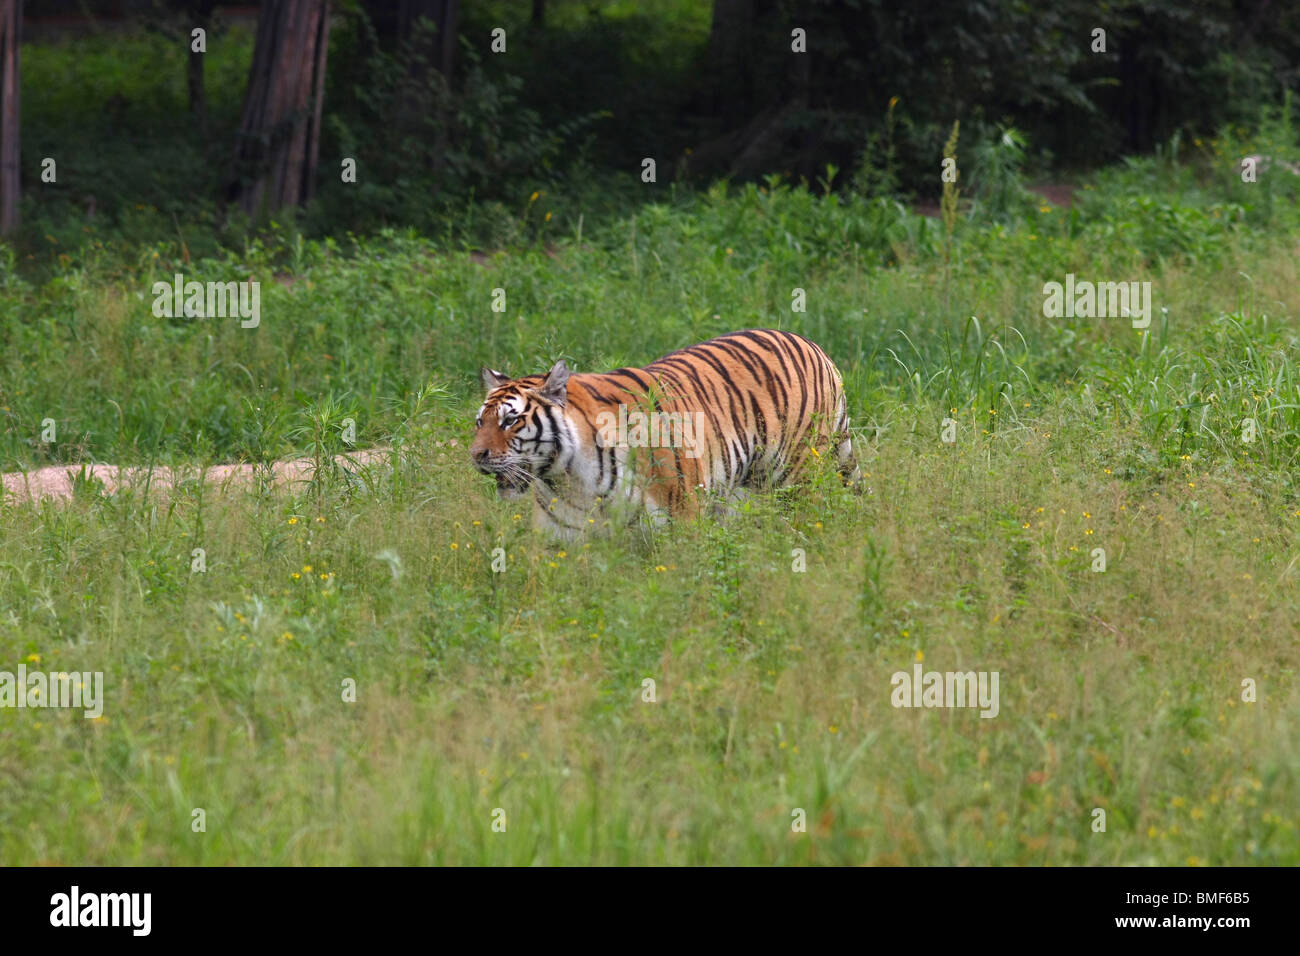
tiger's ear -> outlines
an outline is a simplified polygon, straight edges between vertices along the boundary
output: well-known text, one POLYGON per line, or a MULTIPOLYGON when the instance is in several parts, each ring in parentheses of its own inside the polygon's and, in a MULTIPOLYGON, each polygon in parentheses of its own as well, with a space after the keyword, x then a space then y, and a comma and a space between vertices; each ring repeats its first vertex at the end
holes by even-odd
POLYGON ((496 388, 504 384, 511 379, 499 372, 483 366, 480 371, 481 382, 486 393, 489 393, 496 388))
POLYGON ((561 407, 566 406, 567 396, 567 383, 570 376, 570 372, 563 360, 556 362, 548 374, 542 385, 538 390, 538 394, 544 399, 561 407))

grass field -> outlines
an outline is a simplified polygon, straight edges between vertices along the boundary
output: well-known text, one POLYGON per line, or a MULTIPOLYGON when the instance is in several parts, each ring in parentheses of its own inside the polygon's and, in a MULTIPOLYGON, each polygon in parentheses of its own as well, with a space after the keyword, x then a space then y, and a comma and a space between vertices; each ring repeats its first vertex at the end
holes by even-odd
POLYGON ((890 204, 779 186, 671 194, 623 218, 585 230, 560 197, 541 195, 513 214, 527 240, 485 257, 408 234, 314 244, 283 230, 233 256, 193 258, 182 234, 148 246, 95 240, 10 261, 0 275, 0 459, 6 472, 65 462, 202 464, 342 453, 342 419, 355 419, 359 446, 394 446, 399 464, 347 474, 325 467, 303 489, 224 492, 189 481, 168 492, 103 494, 88 482, 71 502, 0 507, 0 670, 104 671, 105 714, 0 708, 0 864, 197 864, 794 863, 899 864, 1294 864, 1299 862, 1300 620, 1300 223, 1293 186, 1278 176, 1250 187, 1213 174, 1213 146, 1200 167, 1150 159, 1097 177, 1069 211, 1044 204, 1013 223, 959 221, 949 247, 943 225, 890 204), (669 350, 740 327, 790 327, 821 344, 844 372, 869 490, 857 497, 824 473, 796 492, 756 497, 739 516, 562 545, 532 535, 527 509, 503 501, 467 461, 480 363, 523 375, 565 358, 582 372, 647 362, 669 350), (1045 319, 1042 285, 1070 274, 1099 281, 1151 280, 1156 308, 1148 331, 1120 319, 1045 319), (150 286, 180 272, 189 280, 259 279, 262 323, 154 318, 150 286), (892 673, 924 669, 999 672, 1000 713, 891 707, 892 673), (792 289, 807 291, 807 312, 791 312, 792 289), (58 442, 40 441, 43 419, 56 421, 58 442), (508 554, 504 574, 489 568, 495 547, 508 554), (506 290, 506 312, 492 312, 493 289, 506 290))

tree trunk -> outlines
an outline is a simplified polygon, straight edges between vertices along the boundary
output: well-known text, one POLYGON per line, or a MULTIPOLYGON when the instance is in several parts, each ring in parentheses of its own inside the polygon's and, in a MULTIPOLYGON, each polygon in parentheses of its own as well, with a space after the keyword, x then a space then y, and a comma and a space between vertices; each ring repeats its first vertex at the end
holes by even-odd
POLYGON ((428 63, 450 80, 455 58, 459 0, 384 0, 365 0, 364 6, 373 26, 381 48, 389 52, 395 52, 403 42, 413 39, 415 25, 418 20, 427 18, 437 25, 433 48, 425 51, 428 63))
POLYGON ((435 0, 433 5, 435 9, 431 14, 438 26, 439 53, 435 66, 450 83, 454 66, 459 8, 459 0, 435 0))
MULTIPOLYGON (((427 15, 435 19, 437 26, 438 53, 434 65, 442 75, 450 91, 456 46, 459 0, 424 0, 425 4, 434 8, 427 15)), ((448 146, 448 129, 451 121, 448 110, 450 104, 444 103, 440 109, 435 139, 434 166, 435 174, 441 173, 445 163, 444 159, 448 146)))
MULTIPOLYGON (((410 59, 408 66, 411 85, 393 108, 392 119, 395 128, 415 133, 423 129, 430 110, 426 94, 432 68, 441 74, 448 90, 452 86, 460 0, 366 0, 365 8, 373 26, 380 48, 393 54, 403 49, 403 44, 421 42, 413 51, 420 56, 410 59), (424 18, 431 21, 436 28, 432 36, 424 33, 416 34, 416 23, 424 18)), ((432 171, 436 174, 443 169, 451 120, 448 101, 443 96, 438 103, 434 137, 432 171)))
POLYGON ((187 82, 190 110, 197 124, 200 133, 206 135, 208 124, 208 107, 206 95, 204 61, 206 54, 197 52, 192 49, 192 30, 201 27, 207 36, 210 32, 212 16, 216 0, 192 0, 188 9, 189 17, 187 34, 191 34, 191 47, 188 54, 187 82))
POLYGON ((254 218, 312 198, 317 161, 329 30, 329 0, 264 0, 260 13, 254 51, 227 196, 254 218))
POLYGON ((708 111, 724 130, 732 130, 752 117, 754 106, 755 83, 752 68, 753 48, 753 29, 755 13, 753 0, 715 0, 708 49, 709 63, 714 79, 710 85, 711 93, 708 111))
POLYGON ((10 235, 17 229, 19 221, 20 178, 20 49, 22 14, 22 0, 0 0, 0 234, 10 235))

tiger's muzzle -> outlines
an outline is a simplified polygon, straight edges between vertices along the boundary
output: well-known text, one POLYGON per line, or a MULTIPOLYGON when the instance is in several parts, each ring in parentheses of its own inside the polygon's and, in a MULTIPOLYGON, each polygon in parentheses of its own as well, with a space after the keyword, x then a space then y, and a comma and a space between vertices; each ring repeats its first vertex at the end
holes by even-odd
POLYGON ((502 458, 494 457, 488 449, 479 449, 472 454, 475 466, 482 473, 495 478, 498 493, 501 498, 516 498, 524 494, 535 477, 520 466, 502 458))

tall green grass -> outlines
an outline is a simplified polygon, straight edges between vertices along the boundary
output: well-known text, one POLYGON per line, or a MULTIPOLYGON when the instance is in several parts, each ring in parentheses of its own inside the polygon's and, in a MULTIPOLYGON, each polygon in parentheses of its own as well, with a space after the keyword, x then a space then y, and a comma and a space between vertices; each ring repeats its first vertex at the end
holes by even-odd
POLYGON ((1099 178, 1070 211, 1043 205, 1011 221, 962 212, 947 284, 937 225, 882 199, 815 194, 787 183, 674 194, 593 226, 539 197, 514 215, 552 231, 487 255, 403 233, 313 242, 285 225, 237 250, 198 255, 178 238, 85 244, 34 267, 9 259, 0 275, 0 460, 5 470, 84 461, 202 463, 307 454, 322 466, 302 487, 222 491, 193 479, 152 495, 81 483, 72 502, 0 505, 0 668, 106 672, 105 716, 0 708, 0 863, 554 863, 1295 864, 1300 858, 1294 810, 1300 757, 1296 623, 1298 218, 1290 202, 1260 203, 1251 186, 1207 175, 1196 193, 1163 156, 1099 178), (466 460, 480 364, 525 374, 565 357, 580 371, 643 363, 671 349, 746 325, 795 328, 823 346, 844 372, 867 489, 857 497, 820 471, 800 490, 756 497, 726 523, 689 522, 564 545, 531 534, 526 508, 501 500, 466 460), (1120 319, 1044 319, 1042 286, 1070 272, 1086 279, 1152 281, 1157 312, 1147 331, 1120 319), (891 708, 891 674, 924 668, 1000 672, 1000 716, 891 708), (154 319, 149 288, 179 271, 188 279, 261 280, 263 321, 154 319), (395 466, 334 470, 344 417, 356 419, 359 445, 394 445, 395 466), (39 441, 45 417, 59 424, 56 445, 39 441), (791 312, 792 289, 807 291, 808 311, 791 312), (491 311, 495 288, 506 289, 506 312, 491 311))

